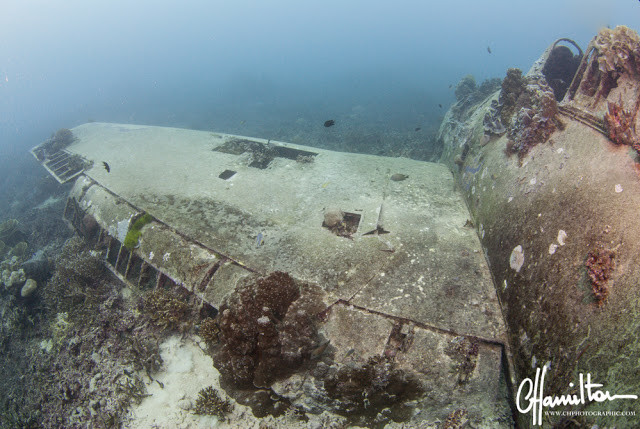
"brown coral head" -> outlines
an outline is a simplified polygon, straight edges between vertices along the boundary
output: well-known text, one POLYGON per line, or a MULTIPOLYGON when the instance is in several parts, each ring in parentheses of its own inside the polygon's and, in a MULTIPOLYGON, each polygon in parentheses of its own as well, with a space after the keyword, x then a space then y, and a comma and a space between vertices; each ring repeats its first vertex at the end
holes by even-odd
POLYGON ((609 294, 608 280, 609 280, 615 267, 615 252, 609 249, 595 248, 588 253, 585 265, 587 269, 587 273, 591 282, 593 295, 598 306, 602 306, 609 294))
POLYGON ((289 274, 282 272, 274 272, 267 276, 256 279, 249 279, 232 293, 221 307, 217 322, 219 327, 219 348, 215 351, 217 366, 221 373, 223 381, 242 388, 269 387, 273 381, 294 371, 307 359, 311 356, 312 350, 318 346, 319 338, 316 327, 315 315, 325 307, 315 286, 297 283, 289 274))

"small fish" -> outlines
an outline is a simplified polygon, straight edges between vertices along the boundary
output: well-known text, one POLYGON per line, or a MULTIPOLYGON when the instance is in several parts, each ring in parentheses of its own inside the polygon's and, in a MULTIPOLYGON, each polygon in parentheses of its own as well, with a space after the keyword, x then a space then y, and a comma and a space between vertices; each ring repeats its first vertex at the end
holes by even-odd
POLYGON ((246 120, 241 120, 240 123, 240 125, 244 125, 246 122, 246 120))
POLYGON ((390 180, 395 181, 402 181, 408 178, 409 176, 404 174, 398 173, 397 173, 390 176, 390 180))
POLYGON ((487 51, 490 55, 492 52, 489 46, 487 46, 487 51))
POLYGON ((110 167, 108 163, 103 161, 102 163, 104 167, 108 174, 110 171, 110 167))
POLYGON ((421 130, 421 127, 416 127, 415 130, 416 132, 421 130))
POLYGON ((322 355, 327 348, 331 341, 327 340, 326 341, 322 343, 314 349, 312 350, 310 354, 310 358, 313 360, 317 359, 322 356, 322 355))
POLYGON ((324 122, 324 127, 330 127, 334 125, 335 123, 335 121, 333 120, 328 120, 324 122))
POLYGON ((448 88, 451 89, 453 85, 451 84, 449 84, 448 88))
POLYGON ((443 107, 442 104, 438 104, 439 108, 442 108, 443 107))
POLYGON ((256 238, 256 248, 259 248, 264 242, 264 237, 262 233, 259 233, 256 238))

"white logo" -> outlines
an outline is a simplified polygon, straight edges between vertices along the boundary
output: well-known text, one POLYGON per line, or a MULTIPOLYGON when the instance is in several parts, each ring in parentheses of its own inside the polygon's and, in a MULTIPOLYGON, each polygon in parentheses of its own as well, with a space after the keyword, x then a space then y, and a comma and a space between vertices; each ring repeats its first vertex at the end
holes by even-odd
MULTIPOLYGON (((521 414, 532 412, 533 418, 533 425, 542 425, 542 412, 544 407, 551 408, 561 405, 582 405, 588 402, 597 402, 612 401, 616 399, 637 399, 638 395, 611 395, 609 391, 602 391, 596 388, 602 387, 602 384, 591 383, 591 374, 587 372, 586 384, 582 373, 579 374, 579 395, 544 396, 544 381, 547 370, 547 365, 542 368, 536 368, 535 382, 528 378, 521 382, 516 395, 516 407, 521 414), (528 405, 524 408, 521 407, 520 399, 524 389, 526 389, 526 394, 523 400, 528 401, 528 405)), ((575 383, 570 383, 568 387, 573 387, 575 383)))

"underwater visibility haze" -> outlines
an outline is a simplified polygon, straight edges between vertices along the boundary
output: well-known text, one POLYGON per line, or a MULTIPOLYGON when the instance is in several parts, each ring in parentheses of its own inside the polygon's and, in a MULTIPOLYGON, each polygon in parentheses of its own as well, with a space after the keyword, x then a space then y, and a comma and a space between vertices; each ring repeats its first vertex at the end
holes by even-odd
POLYGON ((640 380, 637 367, 640 284, 637 207, 640 203, 640 36, 640 2, 617 0, 439 2, 291 1, 4 1, 0 13, 0 427, 222 427, 289 428, 638 427, 640 380), (618 399, 584 393, 586 376, 618 399), (550 405, 553 398, 570 398, 562 405, 550 405))

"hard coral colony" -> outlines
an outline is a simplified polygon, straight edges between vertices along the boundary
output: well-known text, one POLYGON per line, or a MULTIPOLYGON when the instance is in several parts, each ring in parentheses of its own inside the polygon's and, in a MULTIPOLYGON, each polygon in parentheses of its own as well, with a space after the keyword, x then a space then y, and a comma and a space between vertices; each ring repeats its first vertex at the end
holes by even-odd
POLYGON ((585 265, 587 269, 587 273, 591 281, 593 297, 594 297, 597 305, 600 306, 605 302, 609 294, 608 282, 615 267, 615 251, 607 249, 597 248, 592 250, 588 253, 585 265))

